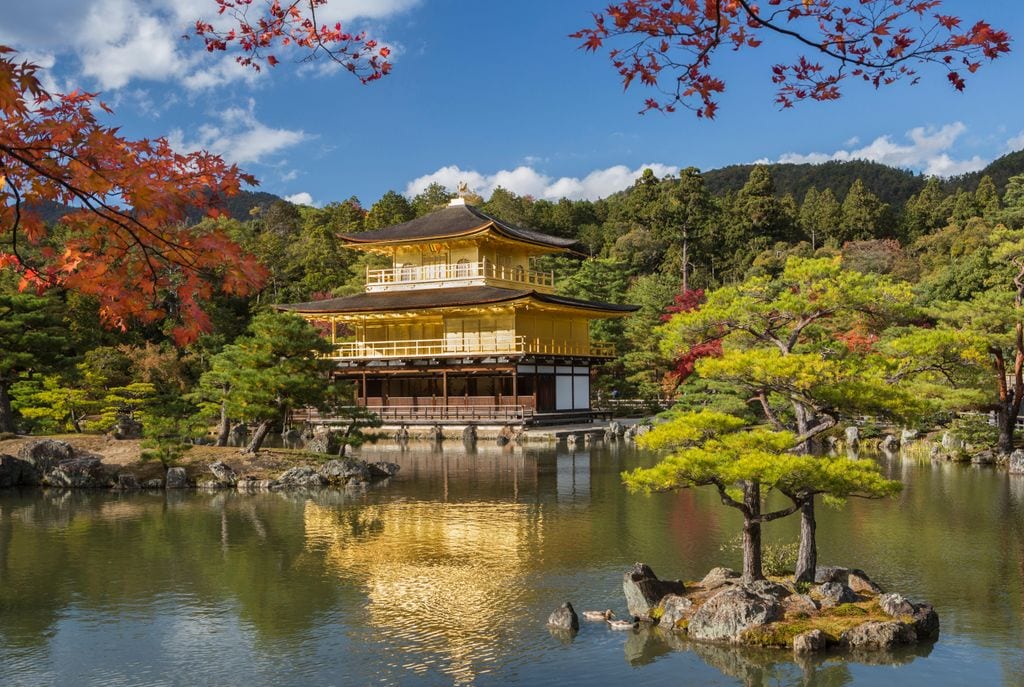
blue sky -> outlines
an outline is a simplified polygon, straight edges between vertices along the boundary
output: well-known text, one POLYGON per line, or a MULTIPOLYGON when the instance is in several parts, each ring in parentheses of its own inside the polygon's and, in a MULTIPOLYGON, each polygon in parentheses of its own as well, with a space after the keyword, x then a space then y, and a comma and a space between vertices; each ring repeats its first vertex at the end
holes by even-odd
MULTIPOLYGON (((503 2, 459 0, 329 0, 333 13, 395 46, 394 74, 367 87, 324 63, 310 66, 288 62, 258 75, 202 50, 199 41, 181 41, 191 19, 207 14, 214 0, 37 0, 6 5, 0 38, 50 69, 51 87, 98 89, 117 112, 113 120, 132 137, 168 136, 181 149, 204 147, 235 161, 262 180, 261 189, 316 205, 357 195, 367 206, 389 189, 412 194, 434 179, 452 187, 463 179, 485 197, 495 185, 541 197, 598 198, 625 187, 645 165, 663 174, 691 164, 706 169, 758 160, 819 161, 836 157, 873 159, 922 172, 947 175, 976 169, 1008 151, 1024 148, 1024 93, 1020 87, 1024 48, 1015 42, 1012 54, 983 67, 961 95, 948 86, 942 72, 926 71, 919 86, 900 85, 877 91, 851 82, 841 102, 804 104, 783 112, 775 107, 768 69, 777 58, 798 54, 795 48, 775 40, 758 50, 718 55, 718 71, 728 84, 715 121, 700 121, 688 113, 637 115, 645 92, 635 89, 624 93, 604 54, 584 54, 567 34, 583 26, 605 0, 520 0, 503 2)), ((1024 14, 1018 0, 946 0, 947 10, 971 21, 981 18, 1024 37, 1024 14)))

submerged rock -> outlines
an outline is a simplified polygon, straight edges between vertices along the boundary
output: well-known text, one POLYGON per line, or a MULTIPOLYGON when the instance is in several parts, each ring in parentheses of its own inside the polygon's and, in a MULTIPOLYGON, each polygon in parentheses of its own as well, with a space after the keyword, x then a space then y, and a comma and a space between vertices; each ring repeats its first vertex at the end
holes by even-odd
POLYGON ((329 483, 346 483, 351 481, 362 482, 369 481, 371 477, 370 471, 366 462, 358 459, 350 458, 345 458, 328 461, 320 466, 319 472, 329 483))
POLYGON ((312 468, 307 466, 301 466, 288 469, 278 477, 276 481, 280 486, 288 488, 316 488, 321 487, 327 484, 327 479, 312 468))
POLYGON ((141 486, 136 476, 132 474, 125 473, 117 475, 117 481, 114 487, 115 489, 123 491, 132 491, 141 489, 141 486))
POLYGON ((164 480, 159 478, 155 478, 147 481, 142 485, 144 489, 151 490, 161 490, 164 486, 164 480))
POLYGON ((38 485, 40 478, 39 471, 29 462, 10 455, 0 454, 0 488, 38 485))
POLYGON ((366 465, 372 479, 383 479, 392 477, 400 471, 401 466, 395 463, 384 461, 378 461, 366 465))
POLYGON ((576 632, 579 630, 579 619, 571 603, 567 601, 561 605, 558 609, 551 613, 546 624, 551 628, 561 630, 576 632))
POLYGON ((843 647, 853 650, 889 650, 898 646, 915 643, 917 638, 913 625, 896 621, 888 622, 870 621, 857 626, 843 633, 840 637, 840 643, 843 647))
POLYGON ((1010 455, 1008 461, 1008 469, 1010 474, 1024 474, 1024 450, 1016 449, 1010 455))
POLYGON ((637 616, 643 619, 649 619, 651 612, 666 594, 682 595, 686 592, 682 581, 667 581, 659 580, 651 568, 645 564, 637 562, 623 577, 623 588, 630 615, 637 616))
POLYGON ((743 632, 751 628, 765 625, 782 618, 781 606, 774 598, 755 593, 741 586, 724 589, 711 597, 691 616, 688 627, 688 633, 693 638, 707 640, 726 640, 739 643, 743 632))
POLYGON ((166 489, 177 489, 186 488, 188 485, 187 478, 187 474, 184 468, 180 467, 172 467, 167 470, 166 477, 166 489))

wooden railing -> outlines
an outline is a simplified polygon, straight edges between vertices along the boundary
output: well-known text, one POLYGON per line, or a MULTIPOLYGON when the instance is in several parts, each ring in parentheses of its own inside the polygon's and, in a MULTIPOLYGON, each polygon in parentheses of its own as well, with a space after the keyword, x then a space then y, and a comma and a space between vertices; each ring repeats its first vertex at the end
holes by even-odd
MULTIPOLYGON (((454 405, 370 405, 358 408, 360 411, 367 410, 375 414, 386 424, 403 423, 420 424, 445 421, 476 422, 524 422, 534 415, 534 410, 523 405, 454 405)), ((292 412, 291 419, 292 424, 334 424, 347 422, 348 415, 343 412, 336 416, 318 413, 313 409, 299 409, 292 412)))
POLYGON ((546 288, 554 288, 554 272, 539 272, 518 267, 499 265, 489 261, 478 262, 451 263, 417 266, 409 266, 384 269, 366 269, 366 286, 457 281, 473 279, 490 279, 546 288))
POLYGON ((389 341, 345 342, 335 345, 335 350, 326 357, 337 360, 439 357, 449 357, 467 355, 485 355, 536 354, 597 357, 615 357, 614 344, 602 342, 589 342, 584 344, 519 336, 480 334, 458 338, 389 341))

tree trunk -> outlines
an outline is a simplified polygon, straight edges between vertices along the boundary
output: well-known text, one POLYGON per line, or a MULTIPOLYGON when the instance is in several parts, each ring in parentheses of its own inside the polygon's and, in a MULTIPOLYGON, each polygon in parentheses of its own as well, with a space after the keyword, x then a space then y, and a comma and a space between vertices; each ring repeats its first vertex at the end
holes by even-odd
POLYGON ((1012 412, 1011 404, 1001 404, 996 413, 996 422, 998 430, 998 450, 1000 454, 1009 455, 1014 449, 1014 439, 1016 424, 1016 418, 1012 412))
POLYGON ((4 380, 0 380, 0 432, 9 433, 14 433, 15 429, 13 411, 9 394, 9 383, 4 380))
POLYGON ((754 481, 744 486, 744 502, 743 549, 743 582, 747 583, 763 579, 761 524, 758 518, 760 514, 760 501, 759 484, 754 481))
POLYGON ((794 578, 795 582, 813 582, 817 565, 816 534, 816 526, 814 497, 810 496, 800 507, 800 540, 798 556, 794 578))
POLYGON ((683 293, 688 292, 688 236, 685 232, 682 243, 682 289, 683 293))
POLYGON ((226 402, 222 401, 220 411, 220 419, 218 433, 215 445, 219 447, 227 446, 228 440, 230 433, 230 420, 227 413, 226 402))
POLYGON ((270 430, 274 420, 263 420, 258 426, 246 448, 241 452, 244 454, 256 454, 259 450, 263 442, 270 430))

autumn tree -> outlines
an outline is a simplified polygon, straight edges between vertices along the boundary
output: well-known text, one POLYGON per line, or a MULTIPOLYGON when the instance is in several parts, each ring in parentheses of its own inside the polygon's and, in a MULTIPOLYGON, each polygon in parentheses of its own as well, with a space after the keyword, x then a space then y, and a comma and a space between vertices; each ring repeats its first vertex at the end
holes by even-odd
POLYGON ((104 323, 123 329, 134 323, 163 323, 180 344, 191 340, 210 323, 204 304, 216 293, 243 294, 252 292, 263 281, 264 269, 218 230, 190 226, 184 221, 190 207, 200 207, 214 215, 223 199, 238 192, 241 184, 256 181, 209 152, 177 153, 165 139, 132 141, 122 136, 118 129, 100 124, 93 107, 109 110, 90 93, 49 94, 41 85, 39 67, 19 60, 12 50, 0 45, 0 265, 21 275, 21 289, 63 286, 97 298, 104 323), (57 238, 45 224, 40 210, 54 202, 68 207, 60 220, 65 232, 57 238))
POLYGON ((824 101, 839 98, 845 81, 853 77, 877 88, 900 81, 918 82, 918 68, 935 64, 956 90, 964 90, 966 75, 974 73, 983 63, 1009 52, 1010 36, 981 20, 965 28, 960 18, 942 13, 942 0, 895 2, 888 0, 776 0, 760 5, 744 0, 714 0, 700 3, 689 0, 631 0, 615 3, 593 15, 594 24, 571 35, 581 40, 583 49, 596 52, 612 42, 609 58, 627 88, 636 81, 657 93, 645 100, 644 110, 673 111, 680 107, 691 109, 700 117, 715 117, 718 97, 727 85, 714 69, 716 56, 724 50, 750 51, 770 39, 808 49, 811 56, 799 55, 791 62, 772 65, 770 79, 777 86, 776 101, 783 108, 806 99, 824 101))

